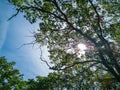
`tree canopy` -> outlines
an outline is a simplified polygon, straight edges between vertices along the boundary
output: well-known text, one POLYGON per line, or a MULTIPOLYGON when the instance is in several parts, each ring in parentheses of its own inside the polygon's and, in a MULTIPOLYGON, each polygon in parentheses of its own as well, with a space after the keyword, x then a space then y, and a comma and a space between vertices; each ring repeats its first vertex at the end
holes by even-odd
POLYGON ((0 57, 0 89, 3 90, 22 90, 20 89, 24 90, 26 84, 24 80, 23 82, 23 76, 24 75, 20 74, 19 70, 16 69, 12 66, 16 63, 14 62, 7 62, 7 61, 5 57, 0 57))
POLYGON ((72 90, 77 90, 84 89, 82 90, 90 89, 88 90, 99 89, 112 89, 119 90, 119 83, 116 83, 114 80, 110 79, 114 76, 112 76, 108 73, 104 74, 100 77, 101 73, 100 75, 97 71, 94 75, 92 75, 90 70, 86 70, 86 72, 81 73, 80 69, 79 71, 80 66, 75 67, 74 70, 71 71, 71 69, 61 72, 55 72, 49 73, 49 75, 45 77, 41 76, 36 76, 36 78, 34 79, 23 80, 23 76, 25 75, 19 73, 19 70, 14 68, 13 65, 14 67, 15 62, 8 62, 5 57, 0 57, 0 89, 3 90, 65 90, 63 89, 72 90), (72 73, 75 72, 76 70, 76 73, 72 73), (96 82, 96 84, 93 83, 96 82))
POLYGON ((56 70, 63 75, 67 75, 66 71, 71 76, 69 77, 73 76, 79 72, 79 79, 81 75, 82 76, 85 76, 87 80, 88 79, 90 74, 92 75, 90 79, 91 79, 86 81, 90 81, 92 80, 92 83, 96 83, 96 79, 97 77, 99 83, 101 78, 105 80, 107 79, 101 76, 107 77, 111 80, 118 82, 120 82, 120 22, 120 10, 120 3, 116 0, 18 0, 8 0, 10 3, 14 5, 17 11, 10 19, 16 16, 19 12, 23 13, 25 18, 31 23, 34 23, 39 22, 39 28, 37 32, 36 32, 34 36, 36 40, 34 41, 37 43, 41 45, 47 45, 50 54, 49 59, 50 57, 50 64, 45 60, 42 61, 46 62, 50 69, 56 70), (82 43, 86 45, 87 49, 85 50, 85 54, 79 57, 80 51, 77 47, 78 43, 82 43), (94 77, 93 79, 92 77, 93 75, 94 77))

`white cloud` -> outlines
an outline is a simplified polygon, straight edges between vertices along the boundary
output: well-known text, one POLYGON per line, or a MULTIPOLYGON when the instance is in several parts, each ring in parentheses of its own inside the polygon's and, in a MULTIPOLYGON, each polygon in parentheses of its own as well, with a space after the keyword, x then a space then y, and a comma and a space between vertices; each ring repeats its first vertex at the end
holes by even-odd
MULTIPOLYGON (((7 30, 8 30, 9 23, 7 20, 10 17, 9 15, 12 15, 12 9, 8 7, 7 5, 9 4, 6 3, 6 1, 2 1, 2 2, 0 2, 0 11, 1 13, 0 13, 0 51, 4 43, 5 42, 6 36, 7 35, 7 30), (7 7, 6 6, 7 6, 7 7)), ((10 5, 9 5, 10 6, 10 5)))
POLYGON ((2 47, 6 38, 8 27, 9 23, 4 21, 1 21, 0 24, 1 25, 0 28, 0 51, 2 47))

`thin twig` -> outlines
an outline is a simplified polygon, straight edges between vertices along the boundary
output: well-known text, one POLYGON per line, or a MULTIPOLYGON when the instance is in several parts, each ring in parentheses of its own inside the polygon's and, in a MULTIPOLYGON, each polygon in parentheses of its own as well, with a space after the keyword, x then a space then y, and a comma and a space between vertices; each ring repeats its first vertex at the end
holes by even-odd
POLYGON ((43 58, 43 55, 41 47, 40 48, 40 60, 46 63, 46 64, 51 70, 51 67, 47 61, 43 58))
POLYGON ((15 17, 19 14, 21 8, 20 8, 16 10, 18 11, 9 18, 8 18, 7 22, 8 21, 15 17))

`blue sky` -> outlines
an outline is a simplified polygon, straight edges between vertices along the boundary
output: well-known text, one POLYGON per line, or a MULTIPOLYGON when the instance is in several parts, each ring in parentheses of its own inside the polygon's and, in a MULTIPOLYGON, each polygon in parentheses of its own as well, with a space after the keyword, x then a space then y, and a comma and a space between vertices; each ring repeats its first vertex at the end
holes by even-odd
MULTIPOLYGON (((16 63, 15 68, 19 69, 22 74, 24 74, 24 77, 25 79, 32 78, 36 77, 37 75, 46 76, 48 75, 49 70, 46 64, 40 61, 39 57, 40 53, 38 46, 36 44, 33 48, 32 45, 27 45, 20 48, 19 47, 24 44, 29 43, 31 43, 34 39, 31 32, 34 32, 38 27, 38 25, 36 24, 31 25, 30 23, 23 18, 22 14, 17 15, 16 17, 9 21, 6 20, 9 18, 14 12, 15 14, 15 9, 12 5, 8 4, 6 0, 1 0, 0 5, 0 12, 3 12, 1 13, 0 14, 0 56, 6 56, 7 60, 10 61, 15 61, 16 63)), ((48 53, 46 47, 43 47, 44 52, 43 53, 45 58, 48 59, 48 53)))

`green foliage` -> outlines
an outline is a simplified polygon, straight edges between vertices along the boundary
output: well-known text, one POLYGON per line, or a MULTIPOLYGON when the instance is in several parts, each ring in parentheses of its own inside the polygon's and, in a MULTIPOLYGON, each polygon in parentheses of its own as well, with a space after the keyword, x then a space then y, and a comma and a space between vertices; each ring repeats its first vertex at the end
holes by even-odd
MULTIPOLYGON (((99 79, 103 78, 105 80, 104 75, 108 74, 115 80, 114 84, 115 83, 120 81, 120 31, 119 23, 120 21, 120 2, 111 0, 19 0, 21 1, 13 0, 7 0, 11 3, 16 7, 17 12, 17 15, 19 11, 24 13, 24 17, 31 23, 39 22, 39 28, 35 35, 34 35, 36 43, 40 44, 41 45, 47 45, 50 55, 50 59, 53 66, 54 67, 49 67, 52 69, 57 70, 60 75, 62 76, 60 80, 61 82, 65 80, 66 83, 62 86, 68 86, 68 89, 69 90, 69 88, 75 88, 71 86, 73 86, 78 87, 75 85, 82 86, 78 89, 83 88, 87 90, 87 89, 91 88, 92 85, 100 86, 106 88, 110 86, 105 83, 99 81, 99 79), (76 46, 80 43, 82 43, 86 44, 87 48, 85 54, 80 57, 78 57, 80 53, 79 54, 79 50, 76 46), (79 77, 74 73, 72 72, 77 72, 77 73, 79 77), (64 77, 69 77, 68 81, 64 77), (70 81, 70 78, 72 78, 74 82, 70 81), (90 74, 94 76, 89 76, 90 74), (71 52, 67 51, 71 50, 71 52), (76 80, 75 78, 71 77, 76 77, 76 80), (68 84, 67 82, 71 82, 68 84), (81 72, 83 73, 78 73, 81 72), (80 78, 82 77, 83 79, 80 78)), ((46 81, 49 82, 48 76, 47 78, 42 78, 46 81)), ((40 81, 42 80, 41 76, 40 78, 39 76, 40 81)), ((112 82, 112 81, 109 82, 114 83, 112 82)))
POLYGON ((14 66, 15 62, 7 62, 6 58, 4 57, 0 57, 0 90, 22 90, 20 89, 24 90, 25 87, 23 87, 27 84, 23 81, 23 75, 20 74, 19 70, 15 69, 14 70, 13 64, 14 66))
POLYGON ((43 77, 39 76, 36 78, 36 82, 34 79, 29 79, 27 83, 28 85, 28 86, 27 90, 53 90, 53 88, 54 90, 53 85, 51 81, 52 79, 48 77, 43 77))

